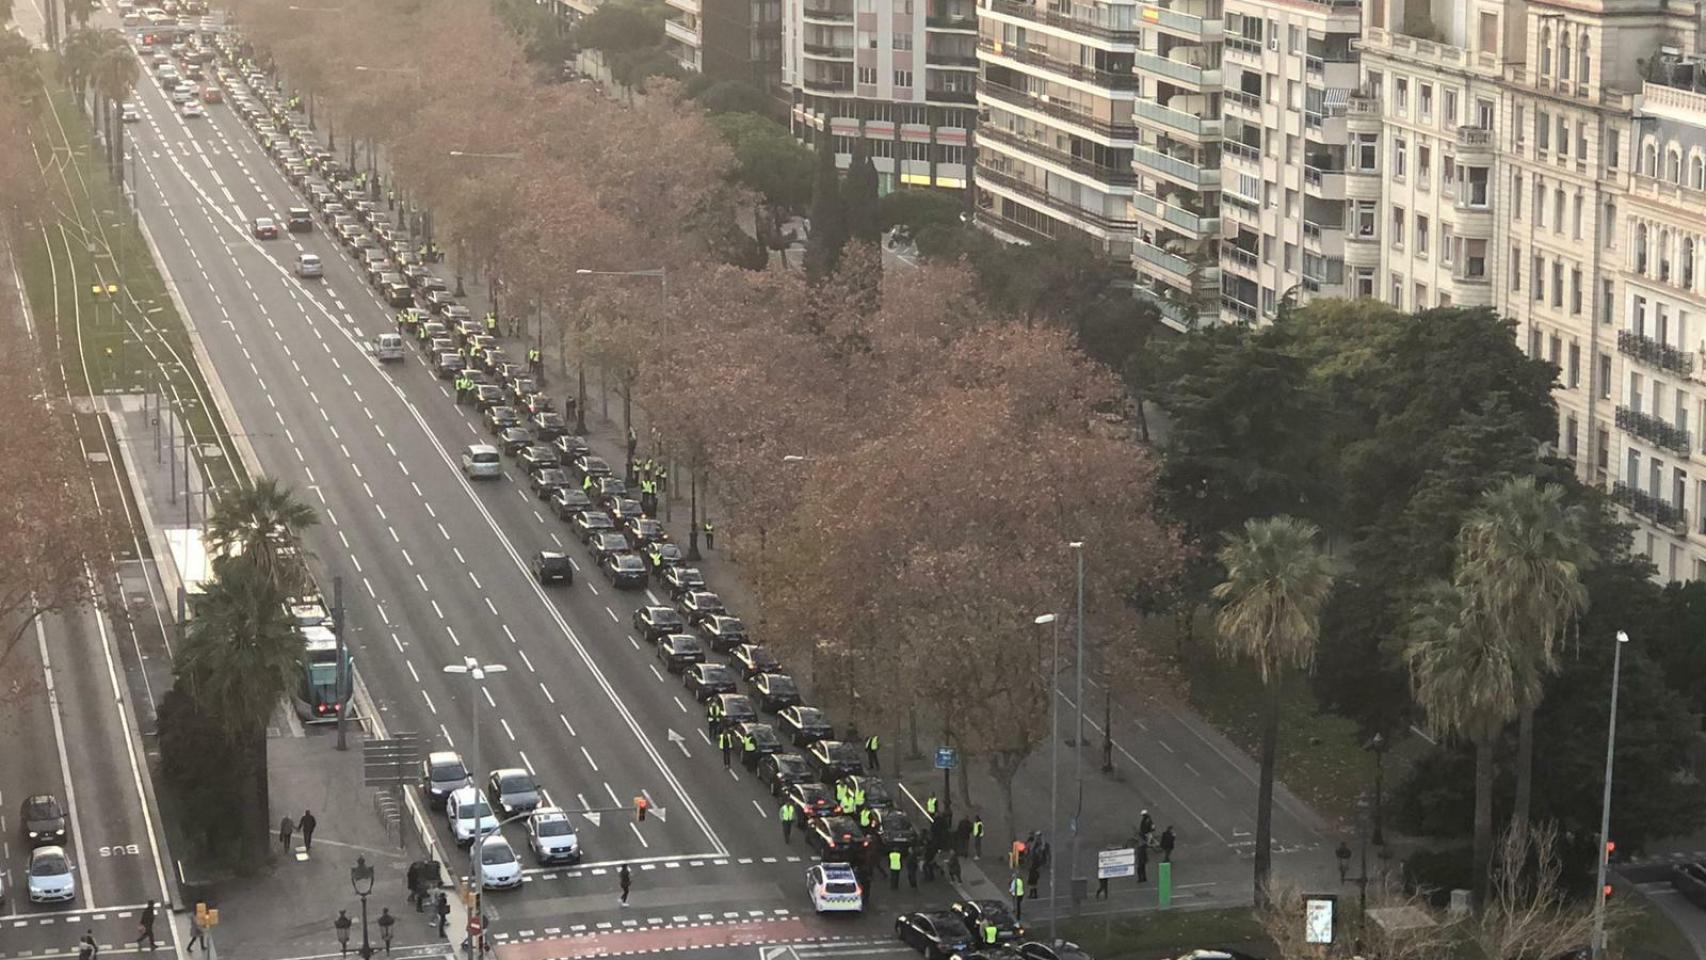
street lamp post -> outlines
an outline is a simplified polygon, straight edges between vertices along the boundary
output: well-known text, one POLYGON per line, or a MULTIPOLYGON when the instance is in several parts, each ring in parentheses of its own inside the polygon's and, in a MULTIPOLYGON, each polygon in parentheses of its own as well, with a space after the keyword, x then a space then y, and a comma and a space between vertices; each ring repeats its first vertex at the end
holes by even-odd
MULTIPOLYGON (((472 729, 472 750, 474 781, 477 789, 483 775, 480 732, 478 724, 478 702, 484 689, 475 685, 482 683, 488 675, 507 672, 507 666, 500 664, 482 664, 473 657, 467 657, 462 664, 445 665, 442 669, 445 673, 466 675, 470 681, 470 713, 472 729)), ((483 866, 481 851, 483 839, 481 826, 482 818, 476 808, 475 817, 475 836, 470 848, 471 870, 475 895, 475 916, 483 919, 483 866)), ((477 953, 483 954, 484 929, 482 929, 475 947, 477 953)))
POLYGON ((1384 847, 1383 824, 1383 766, 1384 754, 1389 745, 1381 733, 1376 732, 1368 743, 1368 748, 1375 756, 1375 772, 1372 841, 1377 847, 1384 847))
MULTIPOLYGON (((1075 694, 1074 707, 1076 717, 1074 747, 1074 776, 1077 788, 1077 800, 1072 820, 1070 843, 1070 882, 1076 884, 1078 873, 1078 853, 1083 794, 1084 707, 1083 703, 1084 659, 1084 541, 1073 541, 1068 544, 1076 555, 1077 577, 1077 612, 1075 620, 1076 640, 1075 694)), ((1051 888, 1055 885, 1051 875, 1051 888)))
MULTIPOLYGON (((1051 779, 1049 833, 1053 833, 1058 820, 1058 749, 1060 744, 1058 706, 1058 671, 1059 639, 1058 618, 1053 612, 1034 617, 1034 624, 1050 626, 1053 637, 1048 677, 1051 719, 1051 779)), ((1050 907, 1049 930, 1049 943, 1056 943, 1056 874, 1054 857, 1049 858, 1050 907)))
POLYGON ((350 869, 350 875, 352 887, 360 900, 361 908, 362 943, 358 953, 361 960, 371 960, 375 952, 370 940, 367 902, 374 883, 375 869, 365 861, 365 857, 361 856, 354 867, 350 869))
POLYGON ((1612 789, 1620 665, 1622 646, 1630 641, 1628 634, 1620 629, 1615 637, 1613 670, 1601 816, 1592 940, 1591 945, 1594 960, 1603 960, 1606 952, 1606 938, 1604 924, 1604 913, 1606 897, 1606 879, 1609 855, 1609 821, 1612 789))

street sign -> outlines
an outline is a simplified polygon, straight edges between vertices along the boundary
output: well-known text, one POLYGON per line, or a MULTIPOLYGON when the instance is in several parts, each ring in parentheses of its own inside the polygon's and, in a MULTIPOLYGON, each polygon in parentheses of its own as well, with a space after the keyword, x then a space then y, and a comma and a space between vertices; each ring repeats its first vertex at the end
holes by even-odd
POLYGON ((1134 876, 1136 871, 1135 848, 1121 848, 1098 851, 1097 879, 1108 879, 1134 876))
POLYGON ((935 769, 952 770, 958 767, 958 749, 950 746, 939 746, 935 754, 935 769))
POLYGON ((418 765, 421 759, 421 742, 414 733, 398 733, 389 739, 371 739, 363 742, 363 760, 364 784, 368 786, 388 786, 408 784, 418 776, 418 765))
POLYGON ((1305 942, 1314 945, 1330 945, 1335 941, 1337 895, 1317 895, 1305 896, 1305 942))

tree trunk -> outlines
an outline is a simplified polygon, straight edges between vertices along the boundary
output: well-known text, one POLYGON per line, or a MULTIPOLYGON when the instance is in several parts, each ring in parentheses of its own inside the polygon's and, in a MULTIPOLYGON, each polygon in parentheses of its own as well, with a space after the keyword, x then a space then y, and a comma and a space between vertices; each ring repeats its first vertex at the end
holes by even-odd
POLYGON ((267 763, 268 749, 266 726, 262 724, 244 736, 247 743, 243 752, 251 768, 253 799, 250 811, 250 826, 245 832, 245 855, 242 860, 246 869, 258 869, 266 862, 272 841, 273 829, 270 814, 268 767, 267 763))
POLYGON ((920 741, 918 715, 916 701, 908 703, 909 741, 909 751, 906 759, 915 760, 923 757, 920 741))
POLYGON ((992 754, 989 760, 991 774, 997 782, 1002 794, 1007 832, 1008 843, 1018 836, 1015 812, 1013 783, 1020 762, 1014 762, 1009 769, 997 756, 992 754))
POLYGON ((1492 798, 1494 775, 1494 734, 1490 732, 1475 739, 1475 796, 1473 842, 1473 874, 1476 908, 1480 909, 1485 904, 1489 885, 1493 842, 1492 798))
POLYGON ((1534 707, 1530 704, 1522 709, 1519 720, 1516 766, 1516 784, 1511 829, 1519 841, 1525 839, 1531 806, 1532 789, 1534 722, 1534 707))
POLYGON ((1279 678, 1275 676, 1265 684, 1264 690, 1259 782, 1254 859, 1254 899, 1259 908, 1269 904, 1269 883, 1271 875, 1272 807, 1276 758, 1279 733, 1281 694, 1279 678))

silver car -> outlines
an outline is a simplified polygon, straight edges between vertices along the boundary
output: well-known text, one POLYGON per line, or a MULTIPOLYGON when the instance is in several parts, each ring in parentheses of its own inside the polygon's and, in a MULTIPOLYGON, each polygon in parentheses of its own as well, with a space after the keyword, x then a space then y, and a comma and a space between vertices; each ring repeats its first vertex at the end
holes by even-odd
POLYGON ((489 444, 472 444, 462 453, 462 468, 464 475, 470 479, 493 479, 502 477, 503 467, 501 455, 497 448, 489 444))
POLYGON ((43 846, 32 850, 27 867, 29 900, 35 903, 66 902, 75 899, 76 887, 72 867, 63 846, 43 846))
POLYGON ((581 851, 577 836, 569 816, 563 811, 555 807, 541 807, 532 814, 528 821, 528 844, 539 863, 546 864, 577 861, 581 859, 581 851))

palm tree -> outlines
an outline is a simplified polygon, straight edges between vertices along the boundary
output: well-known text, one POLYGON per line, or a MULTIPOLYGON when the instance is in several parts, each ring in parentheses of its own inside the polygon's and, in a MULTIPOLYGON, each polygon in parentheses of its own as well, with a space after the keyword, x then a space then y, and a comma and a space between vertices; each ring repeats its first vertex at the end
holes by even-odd
POLYGON ((265 576, 267 580, 290 593, 303 584, 306 572, 296 546, 300 531, 319 522, 315 511, 296 497, 289 487, 269 476, 241 482, 223 496, 209 518, 205 540, 215 555, 228 559, 242 558, 265 576))
POLYGON ((10 22, 13 18, 15 5, 14 0, 0 0, 0 24, 5 24, 10 22))
POLYGON ((98 55, 98 32, 87 28, 74 31, 64 40, 59 67, 64 80, 76 96, 79 105, 83 104, 83 97, 94 62, 98 55))
POLYGON ((1538 674, 1522 665, 1524 654, 1508 646, 1504 635, 1491 625, 1476 596, 1442 580, 1427 586, 1413 607, 1405 627, 1406 653, 1415 699, 1426 713, 1428 725, 1437 736, 1467 736, 1475 749, 1475 786, 1473 865, 1477 903, 1484 902, 1489 880, 1493 842, 1492 807, 1495 739, 1538 685, 1538 674))
POLYGON ((199 710, 231 743, 242 767, 233 773, 250 783, 249 800, 244 805, 242 861, 253 866, 266 856, 270 831, 268 796, 266 724, 299 673, 302 643, 284 609, 286 592, 261 568, 239 557, 223 563, 194 607, 194 615, 175 667, 179 687, 185 689, 199 710))
POLYGON ((1334 563, 1317 542, 1319 529, 1310 522, 1287 516, 1247 520, 1241 536, 1229 536, 1218 558, 1227 571, 1226 580, 1212 589, 1222 606, 1216 617, 1219 650, 1226 659, 1248 658, 1255 661, 1264 689, 1254 880, 1256 902, 1266 905, 1271 867, 1272 801, 1279 727, 1282 676, 1287 666, 1306 670, 1312 664, 1319 635, 1321 612, 1334 582, 1334 563))
POLYGON ((123 133, 124 128, 119 111, 120 105, 130 96, 139 78, 139 62, 116 30, 103 30, 97 48, 98 52, 91 66, 89 77, 91 85, 105 104, 105 110, 99 111, 107 127, 107 142, 109 149, 109 165, 117 167, 122 183, 123 133))
POLYGON ((1532 790, 1534 712, 1544 691, 1539 678, 1556 670, 1555 643, 1564 626, 1587 610, 1588 596, 1580 575, 1597 557, 1586 541, 1586 513, 1580 506, 1565 506, 1563 486, 1537 484, 1533 477, 1518 477, 1486 492, 1464 523, 1459 538, 1459 584, 1474 594, 1476 606, 1485 612, 1490 628, 1501 634, 1505 646, 1519 655, 1519 664, 1536 674, 1533 683, 1523 685, 1535 695, 1520 702, 1516 794, 1511 827, 1519 839, 1526 834, 1532 790))
POLYGON ((81 27, 87 27, 89 21, 97 8, 97 0, 64 0, 64 6, 66 15, 70 20, 74 21, 81 27))

